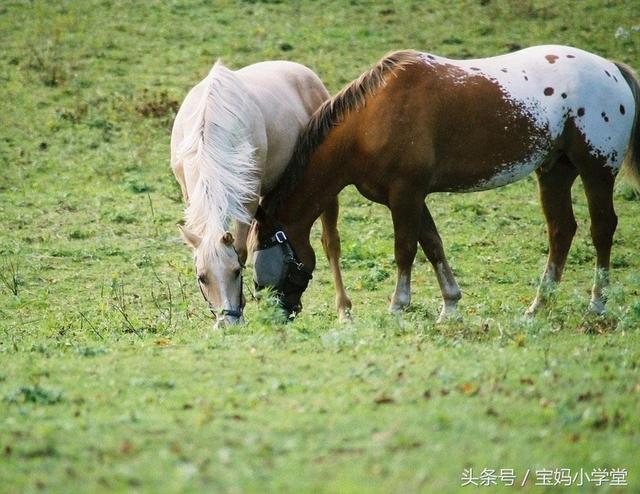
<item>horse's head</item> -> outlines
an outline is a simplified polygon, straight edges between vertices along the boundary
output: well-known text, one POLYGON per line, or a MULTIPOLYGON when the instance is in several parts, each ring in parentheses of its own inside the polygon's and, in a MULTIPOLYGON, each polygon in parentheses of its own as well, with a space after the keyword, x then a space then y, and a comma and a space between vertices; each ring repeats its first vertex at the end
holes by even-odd
POLYGON ((245 303, 242 287, 242 273, 244 267, 233 245, 234 239, 231 233, 227 231, 220 235, 206 235, 203 239, 183 227, 180 227, 184 240, 193 250, 198 285, 211 311, 216 316, 216 327, 229 324, 235 324, 243 322, 243 310, 245 303))
POLYGON ((301 297, 312 277, 311 270, 300 261, 282 226, 267 216, 265 212, 259 206, 254 225, 254 231, 256 246, 254 250, 254 277, 256 289, 260 290, 270 286, 276 294, 279 304, 289 318, 293 317, 302 310, 301 297))

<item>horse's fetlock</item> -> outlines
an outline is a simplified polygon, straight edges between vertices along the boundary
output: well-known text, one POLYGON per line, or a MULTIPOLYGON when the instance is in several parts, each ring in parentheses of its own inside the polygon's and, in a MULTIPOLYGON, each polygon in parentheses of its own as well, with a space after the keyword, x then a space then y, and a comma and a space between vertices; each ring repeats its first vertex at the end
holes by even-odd
POLYGON ((454 302, 458 302, 462 297, 462 293, 460 289, 456 288, 447 293, 445 297, 446 300, 454 302))

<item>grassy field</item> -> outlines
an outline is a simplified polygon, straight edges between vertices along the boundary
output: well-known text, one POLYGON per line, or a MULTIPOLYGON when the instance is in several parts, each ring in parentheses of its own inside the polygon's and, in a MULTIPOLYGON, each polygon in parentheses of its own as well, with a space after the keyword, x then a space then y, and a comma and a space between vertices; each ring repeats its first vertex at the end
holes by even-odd
MULTIPOLYGON (((392 227, 388 212, 348 189, 341 196, 344 275, 354 303, 354 323, 337 324, 329 269, 322 259, 306 296, 304 313, 292 324, 281 326, 269 306, 249 300, 246 325, 217 333, 197 289, 189 250, 180 243, 176 224, 182 217, 181 195, 169 168, 169 130, 179 102, 219 56, 232 68, 267 59, 291 59, 312 67, 333 93, 392 49, 414 48, 454 57, 488 56, 535 44, 558 43, 574 45, 640 68, 640 22, 636 1, 362 1, 127 2, 111 0, 51 2, 4 0, 0 6, 0 97, 3 105, 0 137, 0 492, 494 492, 498 487, 461 486, 464 469, 514 469, 517 486, 500 489, 538 492, 536 470, 563 468, 590 473, 595 469, 626 469, 628 486, 548 487, 550 491, 640 492, 640 249, 638 245, 640 202, 622 185, 615 195, 620 223, 613 250, 613 272, 608 315, 597 319, 586 314, 594 257, 584 196, 580 183, 573 190, 579 228, 556 303, 533 321, 521 317, 533 295, 546 258, 546 234, 533 177, 496 191, 466 195, 438 194, 428 200, 462 290, 463 323, 434 325, 441 299, 433 271, 420 253, 414 272, 413 306, 399 319, 385 313, 394 280, 392 227)), ((314 229, 314 245, 320 253, 319 231, 314 229)))

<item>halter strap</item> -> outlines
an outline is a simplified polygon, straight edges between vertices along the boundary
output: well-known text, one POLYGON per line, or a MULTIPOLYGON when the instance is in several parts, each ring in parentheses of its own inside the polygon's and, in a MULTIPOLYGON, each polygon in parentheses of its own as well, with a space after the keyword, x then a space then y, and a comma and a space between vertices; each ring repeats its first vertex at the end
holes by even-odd
MULTIPOLYGON (((311 271, 307 269, 297 256, 284 231, 279 229, 267 239, 259 244, 258 250, 262 250, 278 246, 282 249, 284 260, 284 272, 278 284, 274 288, 277 293, 280 305, 289 312, 299 312, 301 307, 288 304, 285 296, 289 294, 298 293, 302 294, 306 289, 312 277, 311 271)), ((256 288, 259 290, 265 287, 256 284, 256 288)))
POLYGON ((228 309, 222 309, 219 313, 223 316, 229 316, 237 318, 240 318, 243 314, 244 313, 240 310, 228 309))

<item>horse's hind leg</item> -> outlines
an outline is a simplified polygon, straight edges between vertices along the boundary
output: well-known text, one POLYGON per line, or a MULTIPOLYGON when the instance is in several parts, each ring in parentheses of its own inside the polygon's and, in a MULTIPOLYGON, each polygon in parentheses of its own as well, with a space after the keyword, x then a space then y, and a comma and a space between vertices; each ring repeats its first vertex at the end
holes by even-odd
POLYGON ((341 251, 340 236, 337 227, 339 208, 339 204, 337 196, 325 210, 321 215, 322 227, 322 245, 329 262, 332 272, 336 293, 336 307, 340 321, 346 321, 351 319, 351 313, 352 303, 346 292, 343 282, 340 267, 340 259, 341 251))
POLYGON ((583 182, 587 198, 591 221, 591 232, 592 240, 596 250, 596 262, 594 282, 592 289, 592 294, 589 308, 597 314, 603 313, 605 308, 605 299, 603 292, 609 282, 610 255, 614 235, 617 225, 617 218, 613 204, 613 192, 615 177, 610 168, 599 165, 595 167, 579 171, 583 182))
POLYGON ((571 162, 563 156, 556 162, 552 168, 545 171, 537 171, 540 198, 547 225, 549 248, 548 260, 534 300, 526 313, 532 315, 539 309, 546 304, 556 285, 561 279, 569 249, 577 228, 571 201, 571 188, 577 176, 578 172, 571 162))
POLYGON ((437 322, 442 322, 452 316, 457 315, 457 304, 461 297, 461 292, 446 258, 443 247, 442 241, 431 215, 426 205, 423 204, 418 240, 425 254, 432 265, 436 274, 443 298, 443 306, 437 322))

